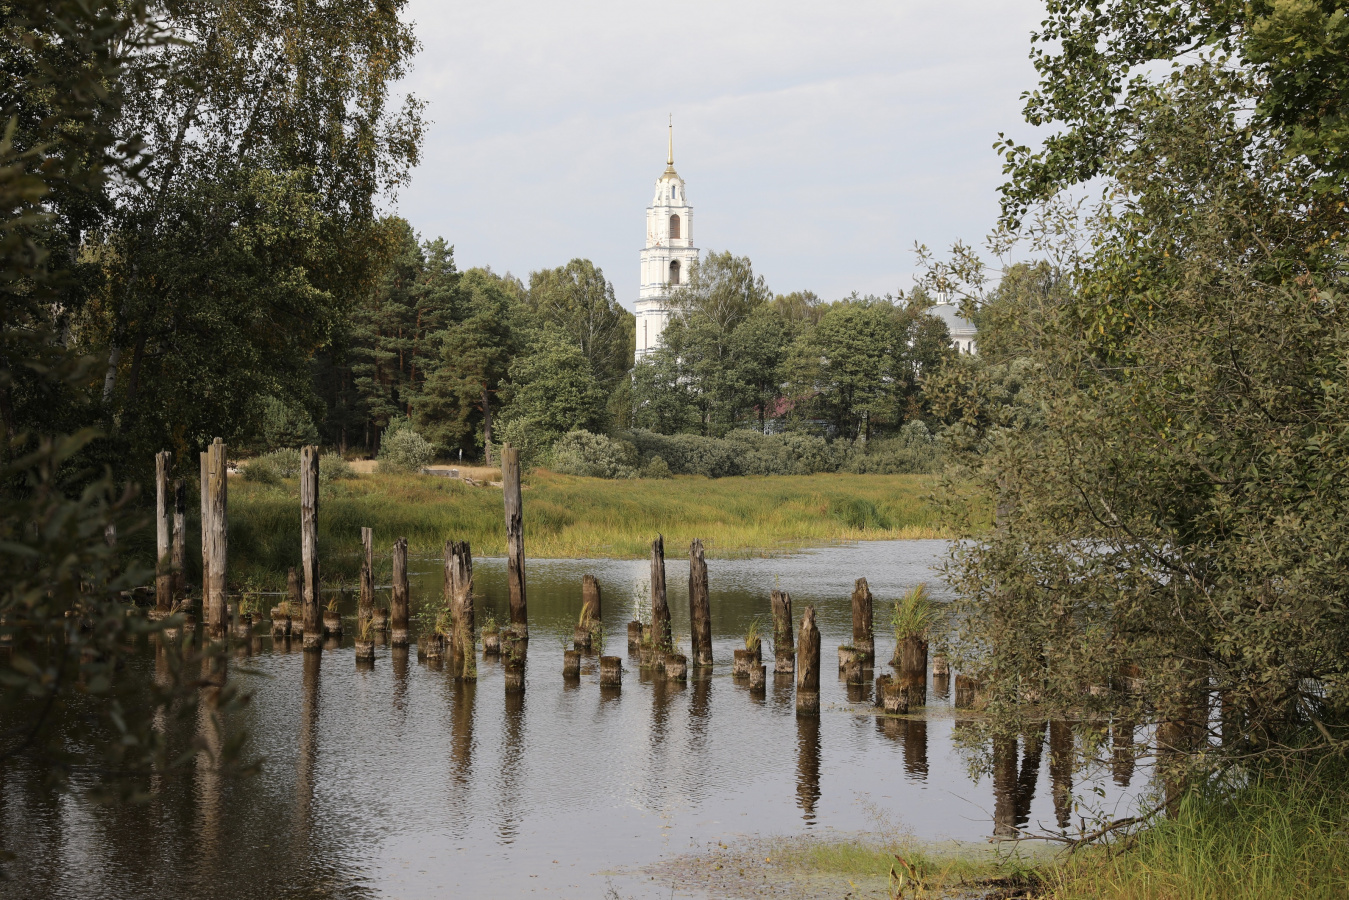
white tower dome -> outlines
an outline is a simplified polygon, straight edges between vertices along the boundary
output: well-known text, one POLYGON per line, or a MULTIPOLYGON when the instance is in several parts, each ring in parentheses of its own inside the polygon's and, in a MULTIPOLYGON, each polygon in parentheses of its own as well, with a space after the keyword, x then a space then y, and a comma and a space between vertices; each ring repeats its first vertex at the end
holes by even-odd
POLYGON ((656 182, 655 197, 646 212, 646 242, 641 254, 641 273, 639 298, 635 305, 636 319, 636 355, 639 360, 657 347, 671 311, 668 301, 672 291, 687 280, 692 267, 699 257, 692 240, 692 208, 687 202, 684 180, 674 170, 671 125, 666 169, 656 182))

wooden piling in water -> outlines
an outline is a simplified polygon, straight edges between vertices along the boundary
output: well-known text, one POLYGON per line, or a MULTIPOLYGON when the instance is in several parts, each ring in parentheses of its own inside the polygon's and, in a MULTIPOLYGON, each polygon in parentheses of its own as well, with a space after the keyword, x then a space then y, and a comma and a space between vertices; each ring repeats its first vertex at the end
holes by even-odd
POLYGON ((508 548, 507 568, 510 612, 510 624, 527 640, 528 630, 524 538, 521 487, 521 474, 518 448, 506 445, 502 451, 503 495, 508 548))
POLYGON ((299 478, 301 507, 301 562, 303 597, 303 644, 305 650, 321 650, 324 635, 320 602, 320 579, 317 541, 319 502, 319 455, 317 446, 308 445, 302 448, 299 478))
POLYGON ((642 623, 636 619, 628 623, 627 632, 628 649, 631 651, 636 650, 640 647, 642 638, 642 623))
POLYGON ((815 622, 815 612, 812 606, 807 606, 803 613, 803 617, 798 635, 797 678, 797 698, 796 707, 798 715, 814 715, 819 713, 820 667, 821 636, 815 622))
POLYGON ((865 577, 856 580, 851 599, 853 632, 852 646, 863 654, 862 665, 871 666, 875 659, 875 649, 873 627, 873 613, 874 601, 865 577))
POLYGON ((954 704, 956 708, 969 708, 974 706, 977 691, 979 684, 978 680, 970 676, 957 674, 955 678, 955 693, 954 704))
POLYGON ((360 576, 360 594, 358 602, 358 621, 357 632, 361 634, 364 624, 373 620, 375 596, 373 573, 373 529, 366 527, 361 527, 362 553, 360 576))
POLYGON ((172 541, 173 517, 173 499, 170 495, 169 473, 172 463, 172 455, 168 450, 155 454, 156 475, 156 616, 163 616, 169 613, 173 605, 172 541))
POLYGON ((472 595, 473 575, 471 548, 467 541, 448 541, 445 548, 446 582, 446 599, 451 618, 453 652, 462 663, 472 657, 476 648, 476 626, 472 595))
POLYGON ((409 588, 407 570, 407 538, 399 538, 394 543, 392 549, 392 574, 391 607, 393 616, 397 617, 400 610, 404 624, 403 640, 405 646, 407 641, 407 622, 409 603, 409 588))
POLYGON ((210 466, 210 458, 209 451, 201 451, 200 456, 199 482, 200 544, 202 556, 201 599, 200 615, 203 622, 208 621, 210 601, 209 599, 210 581, 209 569, 210 565, 209 535, 210 529, 210 502, 209 498, 210 466))
POLYGON ((581 616, 582 622, 588 625, 602 621, 602 605, 601 588, 595 576, 591 574, 584 574, 582 585, 582 609, 581 616))
POLYGON ((847 648, 847 652, 843 667, 843 671, 845 683, 851 685, 860 685, 866 682, 866 671, 864 663, 865 655, 863 651, 857 648, 847 648))
POLYGON ((599 684, 603 687, 617 687, 621 685, 622 679, 622 658, 615 656, 601 656, 600 663, 599 684))
POLYGON ((791 597, 787 592, 773 590, 771 597, 772 608, 774 619, 774 630, 775 672, 789 674, 795 671, 795 650, 793 636, 791 597))
POLYGON ((651 617, 652 643, 667 652, 674 650, 670 614, 667 600, 663 537, 659 533, 652 543, 650 570, 651 574, 651 617))
POLYGON ((668 681, 681 682, 687 681, 688 660, 686 656, 676 653, 665 654, 663 667, 665 676, 668 681))
POLYGON ((572 650, 564 650, 563 673, 564 679, 578 679, 580 676, 581 650, 574 649, 572 650))
POLYGON ((910 706, 915 708, 926 705, 926 689, 929 643, 915 636, 911 636, 900 641, 896 648, 896 663, 898 667, 901 682, 908 693, 910 706))
POLYGON ((208 477, 206 497, 210 510, 208 533, 205 552, 210 558, 208 622, 210 637, 215 638, 223 636, 227 627, 226 604, 227 560, 227 457, 225 444, 221 438, 215 438, 208 452, 208 477))
POLYGON ((185 482, 181 477, 173 482, 174 494, 174 507, 172 527, 171 571, 172 575, 172 601, 174 605, 182 601, 186 593, 185 574, 185 536, 187 495, 185 482))
POLYGON ((708 575, 703 546, 700 539, 695 539, 690 546, 689 600, 690 604, 690 625, 692 650, 691 663, 694 668, 710 667, 713 663, 708 575))

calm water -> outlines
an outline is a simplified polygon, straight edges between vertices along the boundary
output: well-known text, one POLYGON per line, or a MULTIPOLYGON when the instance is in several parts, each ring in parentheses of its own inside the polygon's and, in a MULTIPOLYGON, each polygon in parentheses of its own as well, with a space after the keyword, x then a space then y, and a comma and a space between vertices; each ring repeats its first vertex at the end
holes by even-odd
MULTIPOLYGON (((215 777, 206 766, 163 785, 155 801, 135 809, 108 809, 42 788, 18 765, 0 773, 0 848, 17 855, 0 895, 29 898, 232 897, 602 897, 610 881, 625 897, 671 897, 671 889, 631 870, 718 840, 902 827, 921 839, 983 840, 1011 819, 1050 829, 1074 795, 1105 811, 1122 809, 1139 785, 1051 765, 1051 741, 1036 739, 996 749, 992 776, 972 777, 952 738, 963 722, 933 685, 923 717, 878 719, 834 677, 834 647, 851 640, 849 598, 854 577, 866 576, 877 599, 877 657, 890 658, 885 603, 919 582, 937 583, 932 567, 946 548, 942 541, 866 542, 770 559, 709 562, 716 666, 711 677, 680 687, 644 682, 631 658, 620 693, 601 695, 591 658, 578 685, 563 683, 558 630, 569 634, 579 612, 581 575, 593 572, 601 582, 610 653, 626 654, 626 624, 649 595, 646 561, 531 560, 528 565, 531 637, 524 694, 505 694, 500 665, 483 660, 477 683, 458 683, 409 654, 380 647, 373 668, 357 670, 350 645, 310 655, 262 640, 248 659, 231 658, 231 671, 255 696, 242 718, 265 765, 258 776, 236 781, 215 777), (752 619, 769 620, 768 594, 776 585, 792 593, 796 617, 807 603, 816 605, 825 650, 820 719, 796 719, 791 685, 771 682, 759 700, 728 674, 733 653, 752 619)), ((488 612, 506 620, 504 560, 474 561, 479 624, 488 612)), ((676 635, 688 638, 687 559, 672 553, 666 567, 676 635)), ((414 560, 414 605, 441 596, 439 560, 414 560)))

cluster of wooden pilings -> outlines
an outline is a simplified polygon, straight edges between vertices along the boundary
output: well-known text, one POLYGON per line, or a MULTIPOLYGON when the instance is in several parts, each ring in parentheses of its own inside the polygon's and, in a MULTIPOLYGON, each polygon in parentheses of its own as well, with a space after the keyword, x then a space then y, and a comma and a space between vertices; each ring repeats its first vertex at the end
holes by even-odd
MULTIPOLYGON (((664 537, 658 534, 651 544, 649 618, 628 623, 627 646, 649 676, 679 683, 709 673, 713 665, 709 577, 702 540, 689 545, 689 654, 675 645, 667 596, 664 537)), ((321 609, 318 548, 319 448, 308 446, 301 449, 300 482, 301 561, 289 574, 289 599, 270 610, 272 637, 301 642, 305 651, 317 651, 342 636, 342 618, 335 609, 321 609)), ((875 678, 874 702, 878 710, 899 715, 926 704, 929 646, 921 637, 908 637, 898 642, 891 663, 894 672, 875 676, 874 600, 865 578, 858 578, 851 595, 853 640, 838 648, 839 673, 852 692, 875 678)), ((502 452, 503 508, 508 550, 509 623, 503 628, 489 628, 481 635, 483 656, 501 658, 507 692, 524 691, 529 632, 521 475, 518 449, 507 446, 502 452)), ((225 444, 218 437, 200 457, 203 570, 202 605, 210 638, 251 638, 254 624, 247 615, 231 617, 225 591, 227 571, 227 461, 225 444)), ((419 658, 442 664, 446 659, 456 677, 474 679, 478 635, 474 616, 472 555, 467 541, 446 540, 444 548, 445 583, 442 612, 433 629, 415 639, 419 658)), ((373 529, 361 528, 362 550, 355 653, 358 663, 373 660, 376 643, 410 646, 407 540, 401 537, 392 544, 392 588, 389 608, 375 606, 373 529)), ((778 679, 795 676, 796 710, 803 717, 820 712, 821 640, 813 606, 804 609, 797 627, 788 592, 772 591, 773 672, 778 679)), ((194 627, 195 618, 184 611, 186 594, 183 576, 186 491, 182 478, 170 483, 171 456, 167 451, 156 456, 157 540, 156 614, 184 613, 185 627, 194 627)), ((603 641, 601 586, 593 575, 583 576, 581 615, 563 659, 563 679, 580 678, 582 656, 603 641)), ((752 693, 766 690, 768 666, 763 662, 762 642, 756 634, 747 637, 745 648, 735 650, 732 677, 745 680, 752 693)), ((622 687, 622 657, 601 655, 598 661, 599 685, 611 691, 622 687)), ((974 678, 955 676, 955 706, 972 707, 980 685, 974 678)), ((940 654, 932 658, 933 689, 943 696, 950 690, 950 670, 940 654)))

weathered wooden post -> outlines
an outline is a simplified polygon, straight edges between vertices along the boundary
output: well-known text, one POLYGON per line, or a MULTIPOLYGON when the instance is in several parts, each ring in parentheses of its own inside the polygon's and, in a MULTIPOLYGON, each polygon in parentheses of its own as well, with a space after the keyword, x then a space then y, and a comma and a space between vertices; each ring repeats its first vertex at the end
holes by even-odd
POLYGON ((622 680, 622 658, 615 656, 601 656, 599 682, 602 687, 620 687, 622 680))
POLYGON ((446 578, 447 602, 451 617, 453 653, 458 655, 464 663, 475 654, 476 643, 475 618, 472 596, 473 574, 470 544, 464 541, 451 541, 446 543, 446 578))
POLYGON ((502 451, 503 495, 508 546, 508 582, 511 625, 516 629, 519 636, 528 639, 528 621, 526 587, 524 538, 519 450, 506 444, 502 451))
POLYGON ((863 577, 856 580, 851 599, 852 607, 853 638, 852 646, 862 653, 862 664, 869 667, 874 664, 875 650, 873 627, 873 599, 867 580, 863 577))
POLYGON ((749 681, 748 686, 751 692, 756 693, 760 693, 766 691, 766 673, 767 667, 762 664, 753 665, 749 670, 749 681))
POLYGON ((797 702, 796 706, 798 715, 814 715, 819 713, 820 666, 821 637, 815 622, 815 610, 808 605, 804 611, 798 637, 797 680, 797 702))
POLYGON ((663 535, 658 534, 652 543, 651 560, 651 574, 652 610, 651 622, 652 634, 652 643, 666 652, 673 651, 673 639, 669 607, 667 602, 663 535))
POLYGON ((175 604, 183 599, 186 591, 185 576, 185 534, 187 499, 186 484, 181 477, 173 482, 174 494, 174 508, 172 528, 172 558, 171 562, 172 580, 172 599, 175 604))
POLYGON ((155 455, 156 471, 156 616, 161 617, 169 613, 173 604, 172 539, 173 512, 170 494, 169 473, 172 463, 172 454, 168 451, 161 451, 155 455))
POLYGON ((407 570, 407 538, 400 538, 395 541, 392 550, 392 592, 391 607, 395 612, 402 609, 402 615, 405 626, 404 638, 406 643, 406 624, 409 601, 409 588, 407 570))
POLYGON ((696 668, 709 667, 713 664, 708 576, 703 546, 700 539, 695 539, 690 545, 690 572, 689 579, 690 625, 692 649, 691 664, 696 668))
POLYGON ((564 679, 574 680, 580 678, 581 650, 571 649, 573 650, 564 650, 563 675, 564 679))
POLYGON ((685 682, 687 678, 687 657, 681 654, 671 653, 665 655, 663 668, 667 681, 685 682))
POLYGON ((955 678, 955 695, 954 704, 956 708, 970 708, 974 706, 979 683, 975 677, 957 674, 955 678))
POLYGON ((211 510, 210 495, 210 454, 209 450, 200 452, 199 502, 200 516, 200 541, 202 557, 201 596, 201 620, 209 625, 210 607, 210 514, 211 510))
POLYGON ((208 616, 209 632, 212 638, 223 637, 228 626, 226 611, 227 552, 227 457, 225 444, 222 439, 216 438, 209 449, 208 476, 209 532, 207 545, 210 561, 209 593, 210 601, 208 616))
POLYGON ((773 590, 771 597, 774 625, 775 672, 790 674, 795 670, 795 649, 793 639, 793 632, 791 598, 787 592, 773 590))
POLYGON ((592 633, 596 626, 602 622, 601 601, 601 592, 599 583, 593 574, 584 574, 582 585, 582 599, 580 621, 574 630, 573 643, 575 649, 589 651, 592 643, 592 633))
POLYGON ((929 643, 917 636, 909 636, 900 641, 896 649, 896 656, 898 656, 899 680, 908 693, 908 702, 911 707, 920 707, 926 705, 926 689, 929 643))
POLYGON ((361 527, 362 555, 360 575, 360 594, 358 602, 357 630, 359 635, 373 619, 374 605, 373 556, 373 530, 368 527, 361 527))
POLYGON ((288 571, 288 599, 290 622, 290 637, 302 637, 304 633, 304 598, 302 585, 296 568, 292 566, 288 571))
POLYGON ((633 620, 628 623, 627 630, 628 651, 633 651, 640 648, 642 636, 642 623, 638 620, 633 620))
POLYGON ((301 449, 301 461, 299 474, 301 507, 301 542, 303 582, 303 617, 304 621, 303 644, 305 650, 319 650, 322 646, 324 634, 320 604, 320 579, 317 541, 319 502, 319 455, 317 446, 308 445, 301 449))

